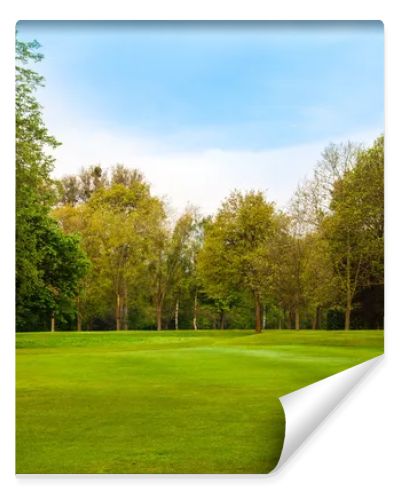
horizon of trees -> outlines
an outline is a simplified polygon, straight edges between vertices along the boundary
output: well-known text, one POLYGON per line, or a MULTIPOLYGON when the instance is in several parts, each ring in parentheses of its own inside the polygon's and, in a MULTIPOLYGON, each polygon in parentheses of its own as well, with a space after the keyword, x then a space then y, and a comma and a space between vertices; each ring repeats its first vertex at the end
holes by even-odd
POLYGON ((153 193, 142 172, 119 164, 106 171, 99 164, 82 168, 80 173, 55 180, 50 177, 55 162, 47 150, 60 144, 47 132, 34 92, 43 79, 27 65, 40 59, 37 42, 24 43, 17 41, 16 106, 16 272, 16 326, 19 331, 50 330, 86 330, 254 328, 257 333, 267 328, 320 329, 383 328, 384 250, 384 140, 382 134, 369 149, 353 143, 330 144, 324 151, 310 178, 299 184, 286 210, 281 210, 259 190, 246 192, 234 191, 224 201, 215 215, 203 216, 196 207, 189 206, 175 221, 169 214, 165 202, 153 193))

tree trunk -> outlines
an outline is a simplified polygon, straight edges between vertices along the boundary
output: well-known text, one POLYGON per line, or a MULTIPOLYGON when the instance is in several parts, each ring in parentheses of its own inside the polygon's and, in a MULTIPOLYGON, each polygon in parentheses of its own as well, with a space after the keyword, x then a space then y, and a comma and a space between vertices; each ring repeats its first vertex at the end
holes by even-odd
POLYGON ((123 328, 124 330, 128 330, 129 329, 128 318, 128 306, 126 301, 124 300, 123 318, 124 322, 123 324, 123 328))
POLYGON ((351 301, 347 301, 345 313, 345 331, 350 330, 351 311, 351 301))
POLYGON ((157 321, 157 331, 161 331, 162 329, 162 300, 158 301, 156 309, 157 321))
POLYGON ((175 309, 175 330, 178 330, 179 328, 179 296, 176 300, 175 309))
POLYGON ((162 278, 160 274, 157 279, 157 288, 155 300, 156 300, 156 315, 157 331, 161 331, 162 329, 162 323, 163 303, 164 299, 167 285, 165 283, 165 287, 163 287, 162 278))
POLYGON ((349 330, 350 328, 351 311, 352 307, 352 297, 350 285, 350 280, 349 275, 350 273, 348 269, 347 275, 348 273, 347 282, 346 299, 345 320, 345 330, 349 330))
POLYGON ((314 317, 313 315, 312 324, 312 330, 316 330, 317 318, 317 313, 315 313, 314 317))
POLYGON ((123 330, 128 330, 128 296, 127 287, 125 283, 123 293, 122 316, 122 326, 123 330))
POLYGON ((222 309, 220 312, 220 329, 223 330, 224 330, 225 326, 225 311, 222 309))
POLYGON ((351 265, 350 252, 349 233, 347 239, 348 243, 347 244, 346 269, 346 299, 345 322, 345 330, 350 330, 350 324, 352 304, 351 278, 351 265))
POLYGON ((194 300, 193 317, 193 329, 196 330, 198 329, 197 324, 197 290, 196 288, 194 300))
POLYGON ((121 300, 119 292, 117 293, 116 308, 116 330, 119 331, 121 327, 121 300))
POLYGON ((297 305, 295 308, 295 329, 298 330, 300 329, 300 318, 299 309, 297 305))
POLYGON ((255 293, 255 329, 256 333, 261 333, 262 329, 262 315, 260 297, 258 293, 255 293))
POLYGON ((266 326, 266 306, 264 305, 262 309, 262 329, 265 330, 266 326))
POLYGON ((77 330, 79 333, 82 329, 82 323, 80 307, 80 298, 78 294, 77 299, 77 330))
POLYGON ((319 330, 321 326, 321 306, 317 306, 315 314, 315 329, 319 330))
POLYGON ((54 311, 51 316, 51 332, 55 332, 55 316, 54 311))
POLYGON ((292 329, 292 314, 290 308, 288 311, 287 309, 286 326, 288 330, 292 329))

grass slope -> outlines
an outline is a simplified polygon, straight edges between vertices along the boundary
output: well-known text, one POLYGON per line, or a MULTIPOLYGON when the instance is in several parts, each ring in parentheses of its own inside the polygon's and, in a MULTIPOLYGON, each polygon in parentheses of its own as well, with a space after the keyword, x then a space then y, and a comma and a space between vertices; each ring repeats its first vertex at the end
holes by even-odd
POLYGON ((279 458, 284 436, 284 415, 278 397, 383 353, 383 332, 369 331, 346 332, 270 331, 256 335, 248 331, 179 331, 181 332, 61 333, 17 334, 17 473, 266 473, 272 469, 279 458))

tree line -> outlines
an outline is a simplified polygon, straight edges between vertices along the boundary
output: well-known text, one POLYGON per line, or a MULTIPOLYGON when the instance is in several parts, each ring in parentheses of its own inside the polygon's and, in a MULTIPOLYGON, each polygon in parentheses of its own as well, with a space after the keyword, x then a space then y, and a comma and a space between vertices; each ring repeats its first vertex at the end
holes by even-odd
POLYGON ((257 333, 266 328, 311 328, 318 329, 383 328, 384 141, 381 135, 369 149, 353 143, 331 144, 325 149, 311 176, 299 185, 286 209, 281 210, 259 190, 231 193, 214 215, 204 215, 195 207, 188 206, 179 217, 172 217, 164 201, 152 193, 151 187, 139 170, 117 165, 107 170, 98 165, 82 168, 79 174, 56 180, 50 176, 55 162, 48 151, 59 144, 47 131, 35 93, 37 86, 43 84, 42 78, 29 67, 29 62, 40 60, 37 43, 17 42, 16 95, 16 321, 18 330, 86 330, 254 328, 257 333))

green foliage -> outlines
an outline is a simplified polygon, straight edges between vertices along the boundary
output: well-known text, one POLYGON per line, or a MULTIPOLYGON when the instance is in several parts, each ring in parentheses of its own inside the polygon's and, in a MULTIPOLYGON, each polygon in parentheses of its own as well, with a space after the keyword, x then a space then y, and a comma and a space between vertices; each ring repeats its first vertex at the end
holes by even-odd
POLYGON ((226 199, 214 217, 203 217, 191 206, 174 221, 168 216, 164 202, 153 194, 141 171, 118 164, 107 170, 96 164, 56 181, 50 179, 54 161, 49 151, 59 144, 45 127, 35 91, 44 79, 30 68, 30 64, 41 60, 38 42, 24 43, 17 40, 16 55, 16 221, 16 247, 17 329, 34 329, 47 327, 51 316, 56 315, 58 324, 79 329, 128 329, 134 327, 147 329, 190 328, 254 327, 258 332, 264 327, 292 328, 334 326, 344 319, 345 329, 350 329, 353 310, 353 326, 381 325, 383 320, 383 255, 384 147, 382 135, 369 150, 350 142, 325 148, 311 178, 297 188, 285 212, 278 212, 260 191, 234 192, 226 199))
POLYGON ((78 288, 79 280, 84 274, 88 264, 80 248, 78 239, 74 237, 65 237, 56 223, 49 215, 50 208, 55 199, 55 186, 50 176, 54 160, 47 150, 60 144, 49 134, 43 122, 40 105, 37 100, 34 93, 38 86, 43 85, 43 78, 28 67, 28 63, 40 61, 42 56, 36 52, 39 47, 37 42, 25 43, 17 40, 16 45, 16 325, 18 330, 41 328, 50 322, 50 315, 55 313, 61 317, 73 314, 72 302, 78 288))
POLYGON ((69 204, 54 210, 54 215, 67 233, 80 232, 82 239, 82 244, 92 263, 92 270, 82 284, 82 290, 80 296, 80 314, 85 327, 92 325, 98 318, 103 318, 103 328, 114 328, 117 321, 120 328, 127 328, 130 316, 129 305, 137 305, 143 302, 143 296, 151 295, 150 283, 151 279, 149 273, 159 240, 165 218, 164 207, 160 200, 150 195, 149 186, 143 181, 141 176, 132 175, 129 182, 116 182, 115 176, 110 183, 106 177, 103 186, 96 189, 86 203, 73 206, 69 204), (133 303, 129 299, 132 295, 135 299, 133 303))
POLYGON ((203 285, 208 295, 216 301, 222 310, 229 310, 238 300, 243 290, 254 297, 256 308, 256 329, 260 319, 260 303, 261 297, 268 295, 272 282, 274 266, 273 253, 277 232, 279 228, 273 204, 266 202, 262 193, 252 191, 244 195, 235 191, 223 204, 212 223, 206 228, 204 247, 199 257, 199 269, 203 285))
MULTIPOLYGON (((375 287, 383 281, 383 140, 379 139, 372 150, 364 151, 350 144, 338 147, 332 145, 324 151, 323 160, 317 167, 314 181, 298 188, 286 213, 278 213, 260 192, 234 193, 225 201, 214 218, 202 219, 194 208, 188 208, 174 224, 169 224, 162 204, 152 193, 141 172, 118 165, 109 172, 101 172, 102 181, 92 191, 89 198, 82 196, 77 203, 66 202, 53 212, 67 233, 79 232, 92 264, 92 271, 85 280, 79 298, 80 308, 85 327, 114 328, 117 322, 115 308, 117 299, 122 303, 119 327, 126 329, 134 326, 142 328, 215 327, 272 327, 318 328, 331 324, 334 315, 341 324, 345 303, 346 286, 351 288, 350 309, 358 308, 353 298, 358 296, 365 301, 367 296, 358 294, 361 286, 375 287), (353 270, 348 283, 346 273, 347 243, 351 243, 351 265, 355 265, 357 256, 362 254, 363 264, 357 272, 357 284, 353 270), (313 213, 308 201, 317 196, 314 208, 321 207, 313 213), (325 206, 329 192, 328 185, 331 190, 329 208, 325 206)), ((80 185, 82 174, 76 177, 71 186, 80 185)), ((382 323, 373 319, 367 325, 382 323)), ((84 170, 94 175, 93 168, 84 170)), ((366 325, 358 319, 357 324, 366 325)))
MULTIPOLYGON (((179 328, 179 315, 181 307, 186 301, 189 311, 193 305, 193 300, 197 292, 196 271, 197 255, 201 245, 203 236, 202 229, 203 222, 200 218, 195 209, 189 207, 176 222, 169 237, 167 236, 164 249, 164 268, 157 278, 162 281, 158 283, 158 289, 163 291, 163 299, 169 307, 169 319, 167 316, 167 322, 173 318, 174 328, 179 328)), ((186 323, 193 323, 193 310, 186 319, 186 323)))
POLYGON ((360 152, 354 167, 335 183, 331 204, 331 213, 324 221, 323 228, 325 237, 328 242, 335 276, 336 285, 339 291, 339 300, 337 304, 345 308, 348 322, 346 329, 350 326, 350 313, 354 306, 353 300, 360 288, 383 284, 383 271, 384 249, 383 243, 384 231, 384 145, 382 135, 370 149, 360 152))

